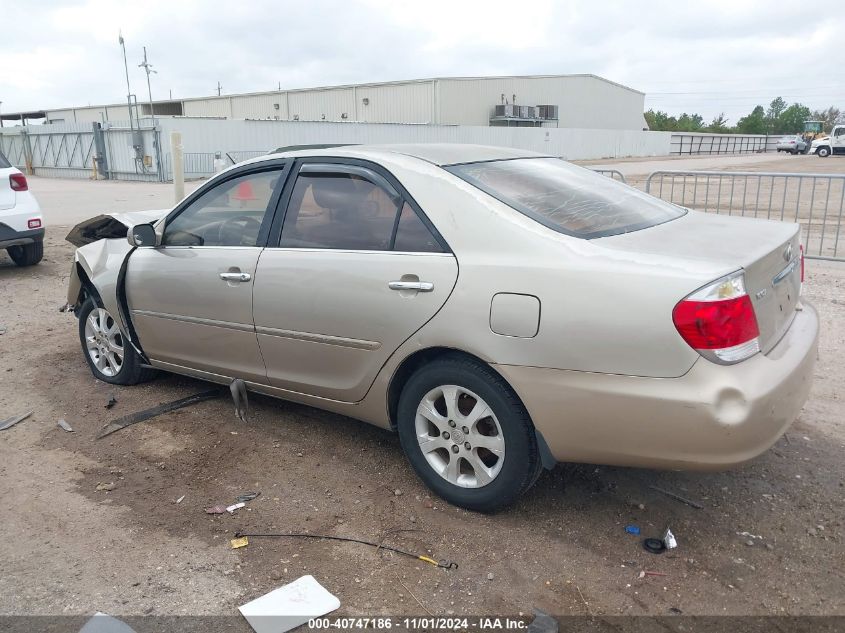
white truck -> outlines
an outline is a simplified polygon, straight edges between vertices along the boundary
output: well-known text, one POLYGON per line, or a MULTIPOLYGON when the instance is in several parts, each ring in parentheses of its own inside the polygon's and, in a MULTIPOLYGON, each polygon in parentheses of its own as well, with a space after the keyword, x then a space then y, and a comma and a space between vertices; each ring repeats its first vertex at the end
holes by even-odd
POLYGON ((831 155, 845 155, 845 123, 839 125, 835 125, 829 135, 816 139, 811 143, 810 153, 815 154, 820 157, 827 157, 831 155))

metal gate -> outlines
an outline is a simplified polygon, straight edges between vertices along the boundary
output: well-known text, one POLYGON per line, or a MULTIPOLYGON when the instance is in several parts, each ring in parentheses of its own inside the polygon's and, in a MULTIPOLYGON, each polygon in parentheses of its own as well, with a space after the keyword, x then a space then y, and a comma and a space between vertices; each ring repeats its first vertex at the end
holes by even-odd
POLYGON ((677 204, 708 212, 801 223, 806 256, 810 258, 845 261, 845 236, 842 222, 845 209, 845 174, 815 174, 756 172, 678 171, 654 171, 646 180, 645 189, 647 193, 677 204))
POLYGON ((161 133, 159 128, 151 123, 144 125, 140 127, 113 123, 29 126, 1 131, 0 136, 0 149, 16 167, 31 174, 48 177, 97 178, 123 180, 164 181, 166 177, 161 163, 161 133))

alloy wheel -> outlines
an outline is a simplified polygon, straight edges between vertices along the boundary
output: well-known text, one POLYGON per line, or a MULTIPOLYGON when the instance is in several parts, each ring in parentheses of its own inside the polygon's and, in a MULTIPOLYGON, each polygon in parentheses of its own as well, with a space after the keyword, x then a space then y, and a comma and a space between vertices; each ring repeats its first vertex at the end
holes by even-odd
POLYGON ((431 390, 423 397, 417 408, 415 423, 416 436, 422 453, 431 468, 450 483, 463 488, 480 488, 492 482, 501 471, 505 456, 505 441, 501 426, 489 405, 479 396, 466 388, 455 385, 442 385, 431 390))
POLYGON ((88 315, 85 325, 85 342, 87 351, 97 370, 104 375, 110 377, 116 376, 123 366, 124 356, 124 345, 121 333, 116 322, 107 310, 98 307, 93 309, 88 315))

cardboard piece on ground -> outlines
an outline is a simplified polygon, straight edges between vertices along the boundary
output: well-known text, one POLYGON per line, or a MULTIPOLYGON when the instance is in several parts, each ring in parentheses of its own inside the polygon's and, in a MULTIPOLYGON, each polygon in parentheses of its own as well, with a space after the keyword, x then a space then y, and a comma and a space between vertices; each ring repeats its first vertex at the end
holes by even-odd
POLYGON ((323 587, 310 575, 306 575, 291 583, 270 592, 240 607, 238 609, 256 633, 283 633, 308 622, 312 618, 323 616, 339 608, 341 602, 323 587))
POLYGON ((122 621, 101 612, 96 612, 92 618, 88 620, 79 633, 135 633, 134 629, 122 621))

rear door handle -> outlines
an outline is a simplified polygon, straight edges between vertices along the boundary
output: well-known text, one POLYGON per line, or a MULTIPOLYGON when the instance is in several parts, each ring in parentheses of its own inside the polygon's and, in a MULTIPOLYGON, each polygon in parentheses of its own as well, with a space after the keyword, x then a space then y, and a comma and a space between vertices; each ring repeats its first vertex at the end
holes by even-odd
POLYGON ((227 272, 219 274, 220 279, 229 282, 247 282, 251 280, 251 276, 249 273, 239 272, 227 272))
POLYGON ((431 292, 434 288, 434 284, 430 282, 416 281, 391 281, 387 284, 391 290, 409 290, 421 292, 431 292))

